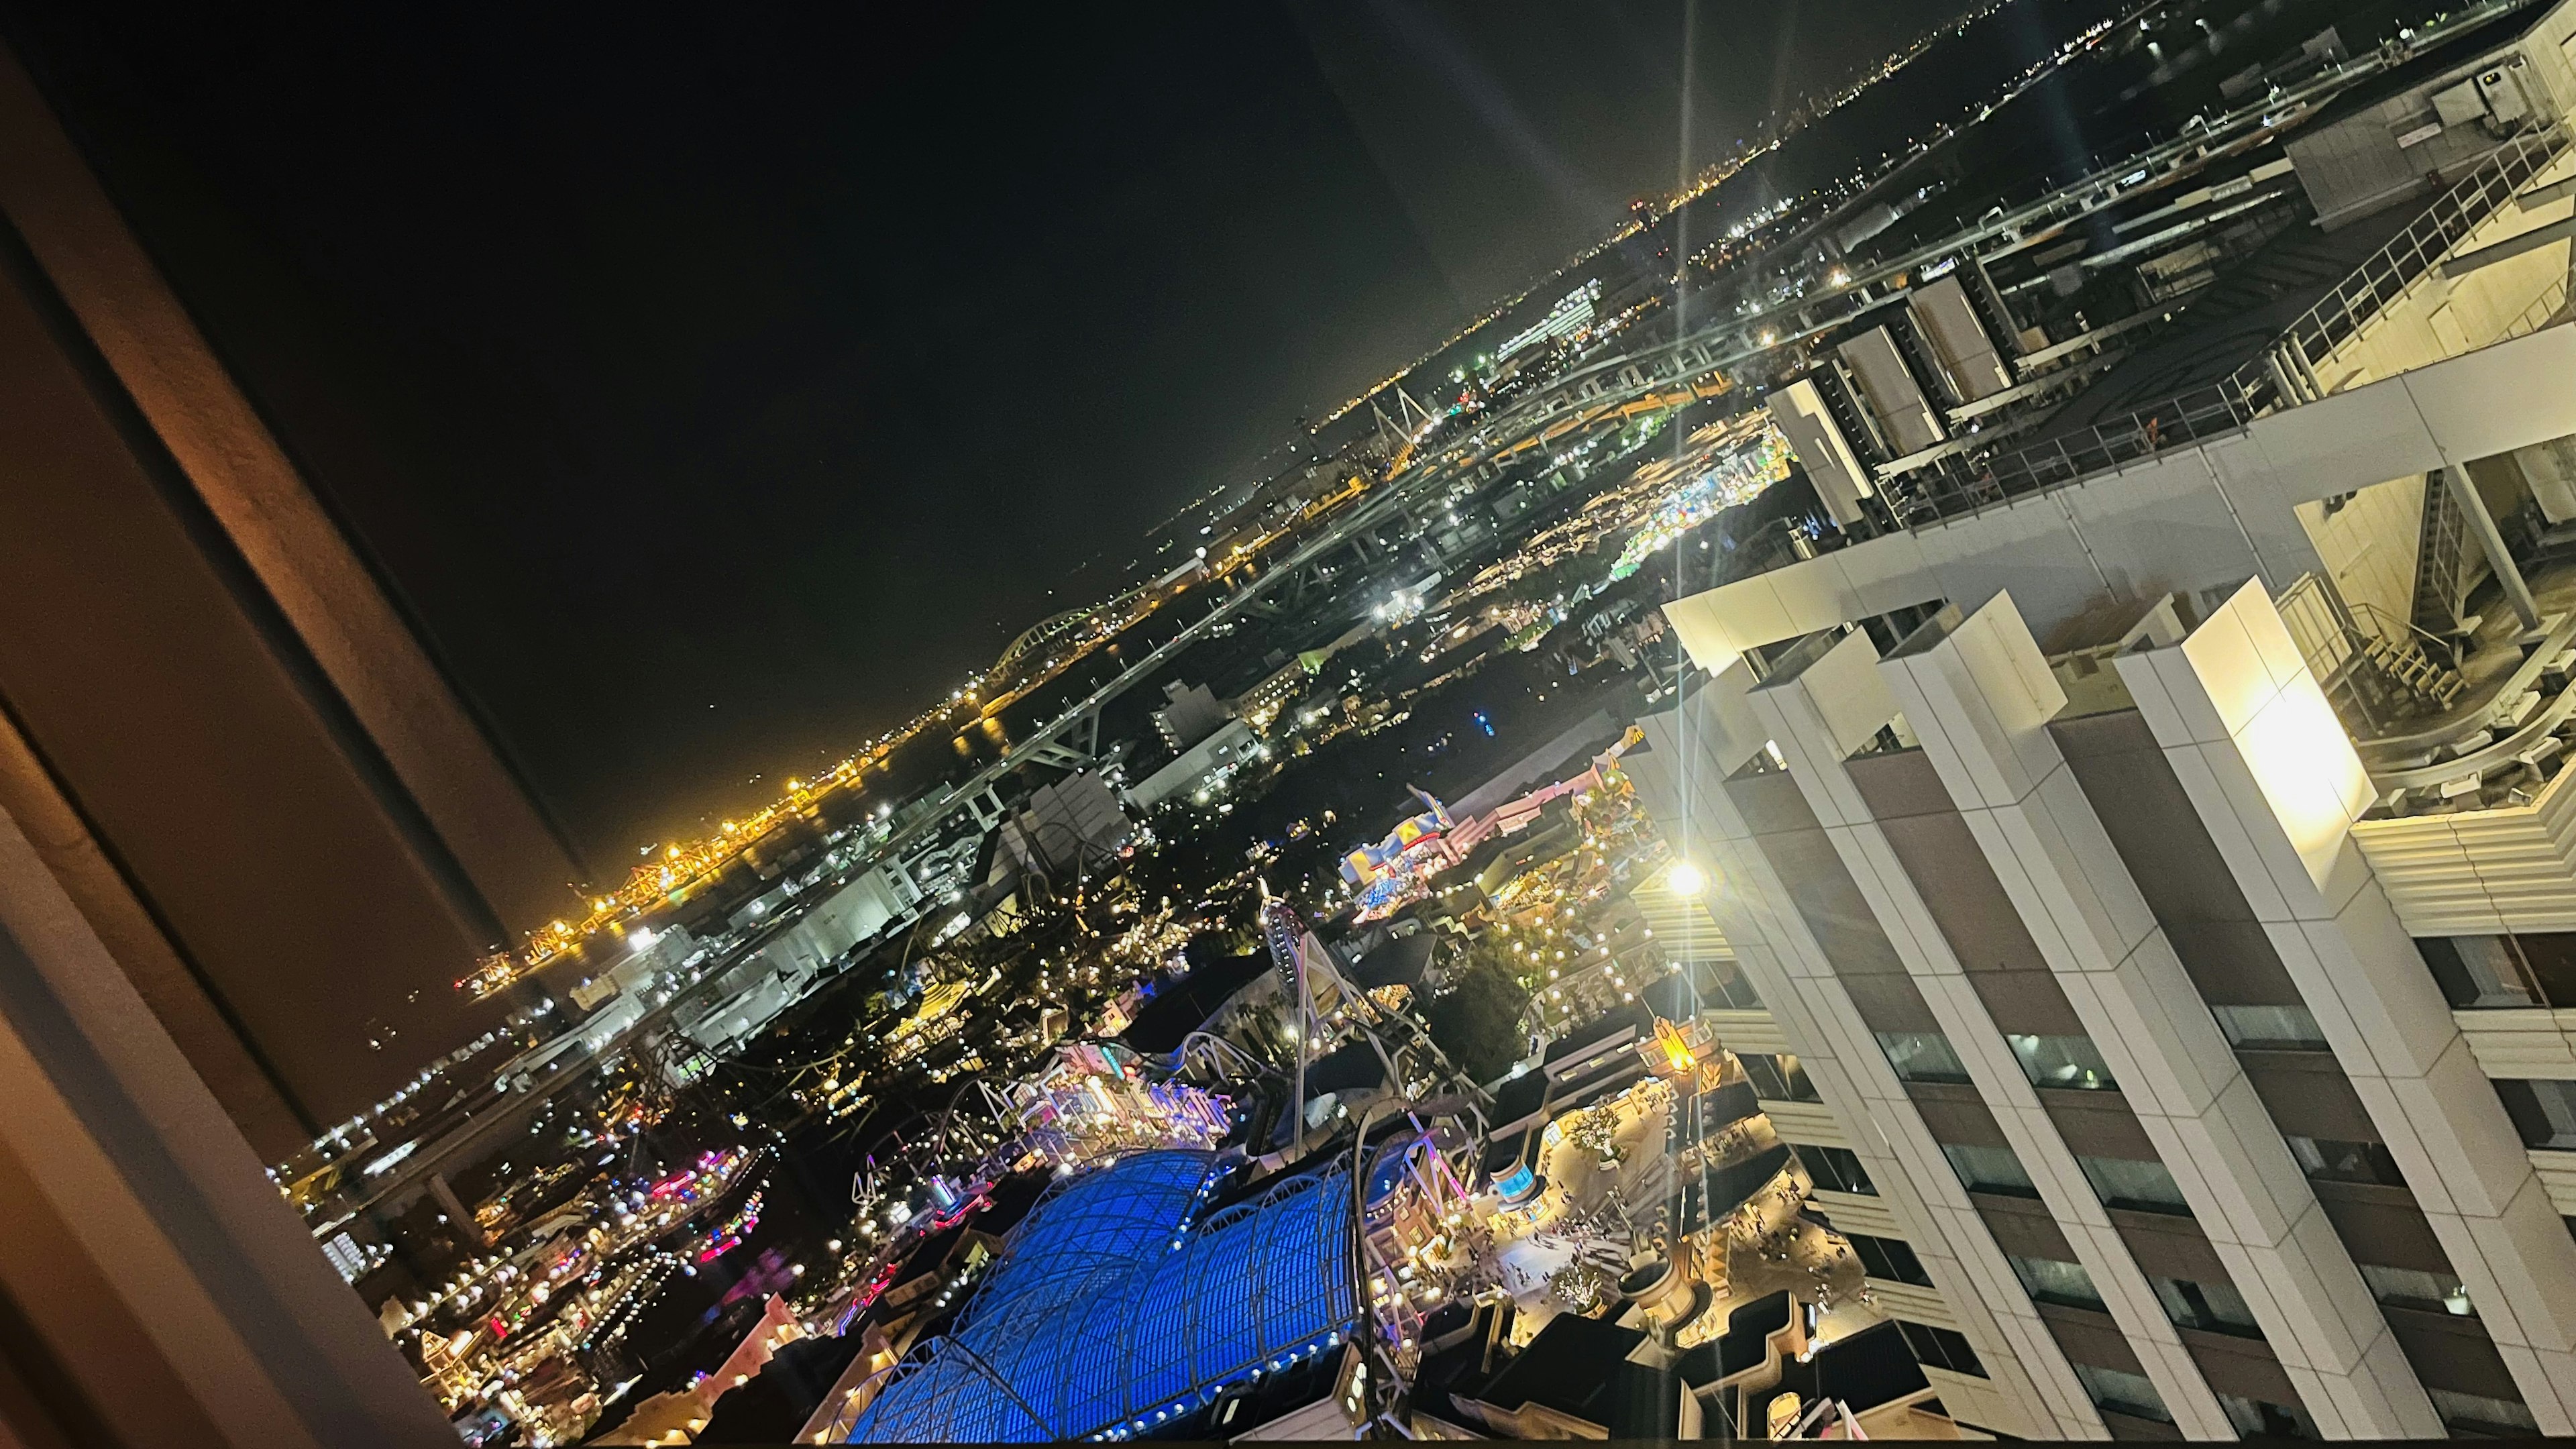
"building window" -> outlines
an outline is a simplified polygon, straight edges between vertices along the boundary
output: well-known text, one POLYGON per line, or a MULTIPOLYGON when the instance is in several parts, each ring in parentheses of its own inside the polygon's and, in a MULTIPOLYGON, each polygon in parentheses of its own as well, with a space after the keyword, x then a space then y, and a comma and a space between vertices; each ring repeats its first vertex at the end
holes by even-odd
POLYGON ((1764 1010, 1763 1002, 1736 962, 1729 960, 1708 960, 1689 963, 1685 969, 1704 1009, 1764 1010))
POLYGON ((2303 1408, 2221 1393, 2216 1396, 2234 1426, 2242 1437, 2282 1437, 2317 1439, 2323 1437, 2303 1408))
POLYGON ((2405 1186, 2404 1179, 2384 1144, 2286 1135, 2285 1139, 2305 1174, 2315 1180, 2405 1186))
POLYGON ((2024 1197, 2038 1197, 2035 1186, 2015 1154, 2009 1148, 1948 1144, 1942 1144, 1942 1150, 1964 1186, 1973 1191, 2024 1197))
POLYGON ((2428 1387, 2427 1392, 2437 1412, 2446 1426, 2475 1434, 2529 1436, 2538 1434, 2537 1422, 2525 1405, 2515 1400, 2497 1399, 2428 1387))
POLYGON ((2115 1089, 2117 1084, 2087 1035, 2062 1036, 2006 1034, 2006 1039, 2032 1086, 2037 1087, 2095 1090, 2115 1089))
POLYGON ((2576 1081, 2497 1079, 2493 1085, 2528 1147, 2576 1150, 2576 1081))
POLYGON ((2160 1163, 2077 1155, 2076 1160, 2102 1203, 2108 1207, 2187 1215, 2190 1209, 2173 1177, 2160 1163))
POLYGON ((1774 1102, 1817 1102, 1821 1098, 1793 1054, 1749 1054, 1738 1058, 1759 1099, 1774 1102))
POLYGON ((1787 1085, 1774 1057, 1769 1054, 1739 1054, 1738 1061, 1755 1092, 1757 1099, 1765 1101, 1788 1101, 1787 1085))
POLYGON ((1797 1055, 1792 1053, 1777 1054, 1776 1060, 1787 1089, 1786 1101, 1816 1103, 1821 1101, 1820 1094, 1806 1073, 1797 1055))
POLYGON ((2172 1323, 2178 1326, 2260 1339, 2262 1333, 2248 1305, 2232 1285, 2152 1276, 2147 1279, 2172 1323))
POLYGON ((2540 933, 2521 935, 2437 937, 2418 939, 2418 948, 2454 1008, 2473 1009, 2576 1006, 2576 933, 2540 933))
POLYGON ((1877 1032, 1877 1037, 1896 1075, 1907 1082, 1967 1084, 1972 1080, 1944 1036, 1936 1032, 1877 1032))
POLYGON ((2239 1049, 2323 1051, 2329 1048, 2321 1029, 2310 1011, 2302 1005, 2270 1006, 2219 1005, 2211 1008, 2231 1046, 2239 1049))
POLYGON ((1881 1238, 1859 1233, 1850 1233, 1845 1235, 1864 1266, 1867 1275, 1879 1279, 1925 1287, 1932 1286, 1930 1276, 1909 1244, 1900 1239, 1881 1238))
POLYGON ((2007 1255, 2007 1259, 2033 1301, 2106 1312, 2106 1307, 2087 1270, 2079 1264, 2007 1255))
POLYGON ((1918 1363, 1980 1378, 1988 1377, 1981 1361, 1963 1336, 1952 1330, 1898 1320, 1899 1331, 1918 1363))
POLYGON ((1856 1154, 1844 1148, 1799 1143, 1792 1150, 1818 1188, 1855 1194, 1876 1195, 1877 1190, 1856 1154))
POLYGON ((2358 1263, 2357 1267, 2377 1300, 2384 1305, 2471 1317, 2477 1316, 2463 1283, 2451 1274, 2358 1263))
POLYGON ((2076 1362, 2071 1365, 2095 1406, 2101 1410, 2164 1423, 2172 1423, 2171 1415, 2151 1381, 2143 1375, 2076 1362))

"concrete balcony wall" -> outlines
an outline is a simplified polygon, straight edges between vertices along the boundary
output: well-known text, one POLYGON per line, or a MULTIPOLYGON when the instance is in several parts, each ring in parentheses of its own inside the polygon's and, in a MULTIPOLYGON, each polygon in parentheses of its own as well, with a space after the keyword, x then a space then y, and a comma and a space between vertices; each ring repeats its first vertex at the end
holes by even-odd
POLYGON ((1913 1240, 1916 1235, 1887 1199, 1882 1196, 1817 1189, 1810 1196, 1832 1219, 1838 1229, 1859 1232, 1878 1237, 1913 1240))
POLYGON ((2563 1215, 2576 1215, 2576 1152, 2547 1149, 2531 1149, 2530 1156, 2535 1172, 2559 1213, 2563 1215))
POLYGON ((1829 1109, 1818 1103, 1762 1101, 1762 1106, 1776 1133, 1790 1143, 1850 1148, 1853 1141, 1851 1135, 1829 1109))
POLYGON ((2408 933, 2414 937, 2576 931, 2576 788, 2569 787, 2576 770, 2564 770, 2547 782, 2531 804, 2451 814, 2355 821, 2350 831, 2408 933))
MULTIPOLYGON (((2020 1415, 2018 1404, 1987 1380, 1926 1364, 1922 1371, 1954 1418, 1973 1424, 1987 1425, 2005 1433, 2017 1433, 2027 1437, 2040 1437, 2043 1431, 2026 1423, 2020 1415)), ((1961 1437, 1984 1437, 1963 1433, 1961 1437)))
POLYGON ((1910 1284, 1870 1277, 1866 1283, 1878 1309, 1889 1316, 1907 1321, 1956 1331, 1958 1325, 1945 1300, 1934 1290, 1910 1284))
POLYGON ((1786 1034, 1767 1010, 1712 1009, 1701 1012, 1701 1020, 1707 1023, 1723 1045, 1740 1055, 1751 1053, 1775 1054, 1795 1051, 1786 1034))
POLYGON ((2509 1008, 2454 1011, 2453 1018, 2482 1071, 2489 1077, 2513 1079, 2576 1079, 2576 1008, 2509 1008))
POLYGON ((2354 608, 2369 604, 2397 620, 2411 619, 2421 540, 2422 511, 2427 479, 2421 475, 2389 480, 2360 490, 2331 512, 2323 502, 2298 503, 2296 511, 2340 596, 2354 608))

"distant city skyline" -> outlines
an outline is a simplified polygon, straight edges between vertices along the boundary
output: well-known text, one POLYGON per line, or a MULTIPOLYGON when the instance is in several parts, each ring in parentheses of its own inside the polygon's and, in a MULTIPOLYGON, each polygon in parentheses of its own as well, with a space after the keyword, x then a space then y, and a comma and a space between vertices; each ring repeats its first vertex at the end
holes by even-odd
MULTIPOLYGON (((1062 17, 962 13, 913 36, 774 17, 704 34, 512 28, 470 18, 431 30, 356 13, 314 23, 216 12, 148 27, 112 11, 21 18, 12 33, 197 316, 321 490, 345 517, 599 874, 615 876, 639 844, 694 833, 916 712, 1036 620, 1080 600, 1051 593, 1070 564, 1136 533, 1288 438, 1297 415, 1328 409, 1608 232, 1634 197, 1672 186, 1679 4, 1625 5, 1579 45, 1539 11, 1412 5, 1142 16, 1112 36, 1062 17)), ((1802 27, 1799 6, 1701 19, 1704 136, 1758 121, 1775 72, 1830 82, 1924 25, 1919 9, 1880 2, 1802 27)))

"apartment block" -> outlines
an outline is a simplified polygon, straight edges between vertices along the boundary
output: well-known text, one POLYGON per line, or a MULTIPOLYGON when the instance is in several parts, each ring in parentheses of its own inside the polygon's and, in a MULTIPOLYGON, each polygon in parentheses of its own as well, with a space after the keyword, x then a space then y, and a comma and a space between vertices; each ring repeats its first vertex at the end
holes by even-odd
MULTIPOLYGON (((1978 1373, 1931 1368, 1961 1423, 2005 1433, 2098 1439, 2576 1434, 2576 796, 2563 783, 2576 728, 2576 326, 2569 309, 2576 7, 2561 5, 2478 55, 2411 74, 2290 150, 2309 211, 2280 247, 2348 237, 2347 269, 2257 315, 2166 313, 2020 420, 1943 371, 1941 348, 1897 347, 1908 408, 2022 431, 2013 441, 1893 447, 1876 388, 1790 383, 1791 441, 1827 515, 1795 551, 1665 610, 1694 667, 1627 766, 1699 891, 1656 912, 1677 957, 1726 963, 1707 1016, 1738 1055, 1778 1063, 1763 1106, 1820 1182, 1819 1207, 1914 1278, 1879 1295, 1892 1314, 1958 1335, 1978 1373), (2373 172, 2374 131, 2493 73, 2547 114, 2460 136, 2432 183, 2373 172)), ((2069 356, 2011 336, 2006 294, 1983 279, 1933 320, 1985 331, 2017 377, 2044 378, 2069 356)))

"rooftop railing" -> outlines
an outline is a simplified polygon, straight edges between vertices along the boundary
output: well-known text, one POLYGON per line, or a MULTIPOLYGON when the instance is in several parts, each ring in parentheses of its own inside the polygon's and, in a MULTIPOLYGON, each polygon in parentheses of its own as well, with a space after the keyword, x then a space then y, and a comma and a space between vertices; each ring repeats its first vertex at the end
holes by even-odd
MULTIPOLYGON (((2567 149, 2568 135, 2562 124, 2504 143, 2245 364, 2219 381, 2034 445, 1944 457, 1918 472, 1883 481, 1882 490, 1902 522, 1919 527, 2058 486, 2185 444, 2240 429, 2263 415, 2328 395, 2318 369, 2332 365, 2365 331, 2567 149)), ((2519 317, 2496 342, 2543 326, 2567 297, 2563 278, 2519 317)))

